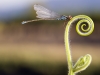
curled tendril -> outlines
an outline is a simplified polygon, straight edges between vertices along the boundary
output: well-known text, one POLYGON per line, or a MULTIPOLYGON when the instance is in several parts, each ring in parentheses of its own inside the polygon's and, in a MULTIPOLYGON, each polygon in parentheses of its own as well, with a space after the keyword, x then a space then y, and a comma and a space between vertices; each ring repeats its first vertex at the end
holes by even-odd
POLYGON ((77 16, 72 19, 76 19, 76 18, 80 17, 81 20, 77 23, 77 25, 76 25, 76 30, 78 34, 82 36, 87 36, 90 35, 93 31, 94 30, 94 24, 93 21, 88 16, 80 15, 78 17, 77 16), (83 27, 86 26, 86 24, 82 24, 82 23, 86 22, 88 24, 88 28, 86 30, 83 27), (83 32, 80 31, 79 29, 79 27, 81 25, 81 28, 83 32), (85 17, 85 18, 84 18, 85 17), (82 25, 81 24, 82 24, 82 25), (85 32, 85 33, 84 33, 85 32))
POLYGON ((65 39, 64 37, 65 44, 66 54, 68 63, 69 73, 68 75, 75 75, 75 73, 77 73, 81 71, 86 69, 89 65, 90 64, 92 59, 91 55, 88 54, 83 57, 80 57, 78 61, 77 61, 75 65, 73 65, 71 57, 70 49, 69 44, 69 31, 72 24, 74 22, 78 20, 79 20, 79 21, 76 26, 76 30, 79 35, 83 36, 87 36, 91 34, 93 32, 94 28, 94 24, 91 18, 85 15, 80 15, 73 17, 68 23, 66 26, 65 33, 65 39), (83 23, 87 23, 88 24, 88 28, 87 29, 83 29, 85 28, 83 27, 87 25, 83 23), (81 30, 79 29, 81 28, 81 30), (81 24, 81 27, 80 26, 81 24))

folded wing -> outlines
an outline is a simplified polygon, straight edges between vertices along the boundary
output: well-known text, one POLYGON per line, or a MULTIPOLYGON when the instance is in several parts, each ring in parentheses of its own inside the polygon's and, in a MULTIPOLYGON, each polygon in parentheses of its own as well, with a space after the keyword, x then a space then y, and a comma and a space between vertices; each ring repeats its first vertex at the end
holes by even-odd
POLYGON ((59 14, 49 10, 46 8, 40 5, 36 4, 34 6, 34 10, 36 11, 37 17, 36 15, 37 18, 46 19, 55 19, 60 17, 62 15, 59 15, 59 14))

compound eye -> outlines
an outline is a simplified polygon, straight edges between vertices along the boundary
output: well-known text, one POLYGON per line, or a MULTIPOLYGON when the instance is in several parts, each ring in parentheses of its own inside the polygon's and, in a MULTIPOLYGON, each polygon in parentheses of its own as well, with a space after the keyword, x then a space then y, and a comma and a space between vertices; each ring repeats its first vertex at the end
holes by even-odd
POLYGON ((72 16, 69 15, 69 19, 72 19, 72 16))

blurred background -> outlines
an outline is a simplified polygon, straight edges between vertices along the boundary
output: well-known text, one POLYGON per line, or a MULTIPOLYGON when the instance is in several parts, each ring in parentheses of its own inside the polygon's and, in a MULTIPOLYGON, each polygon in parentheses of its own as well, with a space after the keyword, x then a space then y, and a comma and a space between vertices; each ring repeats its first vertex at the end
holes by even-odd
POLYGON ((33 22, 22 25, 21 22, 24 21, 29 20, 36 19, 36 14, 33 8, 34 3, 35 4, 39 4, 47 8, 60 14, 70 15, 74 16, 79 15, 87 15, 93 19, 95 26, 94 32, 90 35, 86 37, 79 36, 76 31, 75 28, 75 24, 71 27, 70 34, 70 40, 71 40, 70 44, 73 62, 74 64, 80 56, 85 56, 83 55, 89 54, 93 57, 91 65, 85 70, 78 74, 81 75, 100 75, 100 61, 99 57, 100 51, 100 25, 99 27, 100 21, 100 1, 98 0, 0 0, 0 75, 67 75, 68 71, 66 56, 65 52, 64 41, 64 35, 65 27, 64 22, 66 21, 41 21, 33 22))

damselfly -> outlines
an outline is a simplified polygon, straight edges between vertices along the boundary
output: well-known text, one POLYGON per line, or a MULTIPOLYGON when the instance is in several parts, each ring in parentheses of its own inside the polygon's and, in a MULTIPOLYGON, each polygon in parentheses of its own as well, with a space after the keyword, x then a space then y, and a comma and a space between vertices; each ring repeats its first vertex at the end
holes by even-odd
POLYGON ((59 14, 49 10, 49 9, 46 8, 40 5, 36 4, 34 5, 34 9, 36 12, 37 16, 36 17, 40 19, 31 20, 27 21, 23 21, 22 24, 23 24, 34 21, 45 20, 65 20, 73 18, 69 15, 70 16, 63 15, 59 15, 59 14))

